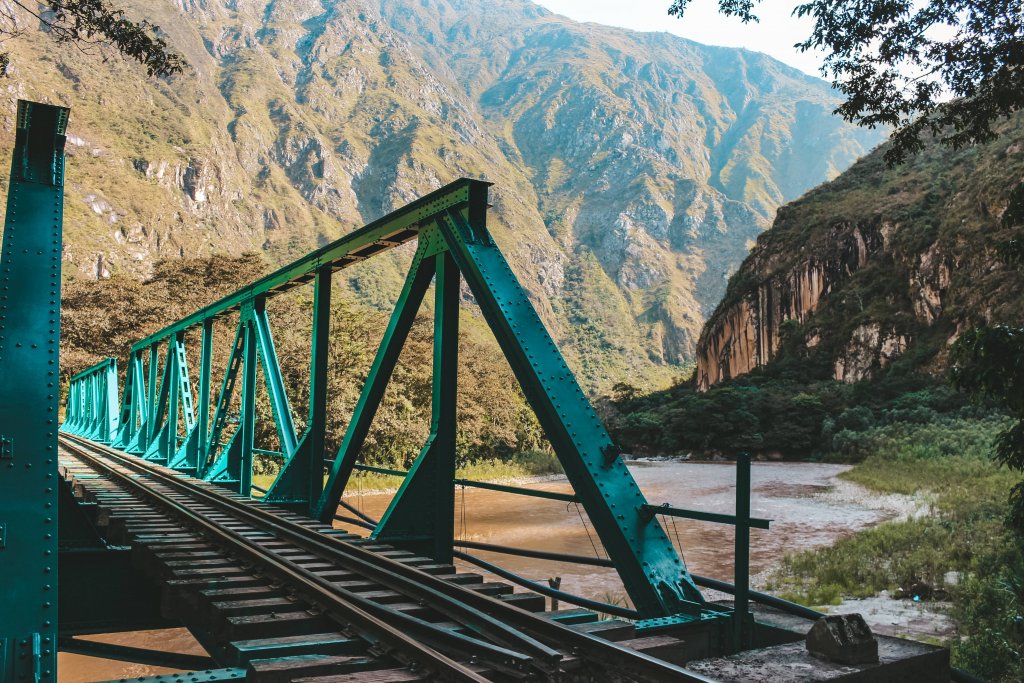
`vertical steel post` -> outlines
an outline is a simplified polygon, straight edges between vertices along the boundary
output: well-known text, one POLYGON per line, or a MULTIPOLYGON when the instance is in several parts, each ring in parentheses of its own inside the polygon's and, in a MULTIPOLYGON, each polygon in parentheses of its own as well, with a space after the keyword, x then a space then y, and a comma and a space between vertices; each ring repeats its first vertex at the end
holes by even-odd
POLYGON ((179 344, 183 343, 184 333, 180 332, 171 336, 168 342, 166 361, 169 372, 164 374, 168 379, 167 427, 163 445, 161 449, 161 455, 169 463, 177 451, 178 433, 178 427, 180 412, 180 369, 177 360, 177 348, 179 344))
POLYGON ((91 438, 96 438, 96 423, 98 396, 96 388, 97 377, 93 376, 85 377, 85 383, 87 387, 86 416, 87 416, 86 437, 91 438))
POLYGON ((117 447, 122 448, 128 452, 135 453, 140 452, 140 442, 144 437, 148 413, 146 381, 143 356, 144 351, 140 350, 132 353, 130 364, 126 380, 125 400, 128 405, 126 422, 122 427, 121 440, 117 447), (132 383, 131 387, 126 386, 128 381, 132 383))
POLYGON ((456 462, 458 333, 460 277, 458 267, 448 251, 434 257, 436 263, 431 431, 426 443, 374 532, 373 537, 414 551, 427 554, 438 562, 451 563, 454 538, 454 483, 456 462))
POLYGON ((198 413, 196 427, 197 432, 196 451, 194 455, 190 454, 190 465, 198 468, 200 455, 207 453, 209 436, 209 407, 211 388, 212 358, 213 328, 213 319, 209 318, 203 321, 200 367, 199 394, 196 404, 198 413))
POLYGON ((242 390, 240 408, 240 456, 238 464, 238 490, 241 495, 249 496, 251 492, 252 465, 255 431, 256 358, 257 354, 254 324, 250 318, 245 324, 244 362, 242 390))
POLYGON ((103 443, 110 444, 116 439, 120 424, 118 376, 116 359, 110 358, 102 374, 103 380, 104 421, 103 434, 103 443))
POLYGON ((308 513, 313 516, 316 505, 324 488, 324 464, 327 418, 327 379, 329 355, 331 292, 332 284, 332 270, 330 266, 321 266, 316 272, 314 287, 313 321, 310 378, 310 396, 307 438, 309 445, 308 492, 309 490, 308 513))
POLYGON ((0 453, 0 680, 38 683, 57 680, 58 499, 57 432, 58 428, 61 259, 66 108, 19 101, 0 266, 0 453))
POLYGON ((748 627, 749 609, 749 560, 751 477, 751 455, 745 451, 737 455, 736 468, 736 515, 734 557, 734 583, 735 587, 733 624, 734 630, 734 649, 738 651, 748 648, 750 635, 748 627))
POLYGON ((148 449, 156 429, 154 421, 157 411, 156 403, 157 399, 158 369, 158 353, 157 342, 149 347, 147 402, 147 418, 144 428, 144 435, 139 444, 140 448, 144 453, 148 449))
MULTIPOLYGON (((330 330, 330 305, 332 268, 328 265, 317 268, 314 278, 314 297, 312 319, 308 427, 293 448, 283 449, 286 459, 280 472, 264 497, 264 502, 288 506, 313 517, 324 486, 323 482, 326 423, 328 354, 330 330)), ((295 430, 289 413, 287 424, 289 429, 295 430)), ((281 402, 288 407, 286 396, 281 402)))
POLYGON ((128 361, 123 392, 119 409, 119 418, 117 428, 111 439, 111 446, 123 450, 131 435, 131 424, 134 420, 134 401, 133 397, 135 381, 133 376, 134 370, 134 354, 130 354, 128 361))

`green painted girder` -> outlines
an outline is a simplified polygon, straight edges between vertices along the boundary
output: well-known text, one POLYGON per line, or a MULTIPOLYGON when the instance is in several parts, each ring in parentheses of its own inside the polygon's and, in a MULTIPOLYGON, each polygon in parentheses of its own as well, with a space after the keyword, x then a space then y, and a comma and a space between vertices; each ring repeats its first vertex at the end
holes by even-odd
POLYGON ((680 613, 699 614, 706 603, 660 524, 641 513, 647 503, 611 438, 565 362, 522 287, 486 229, 486 190, 473 203, 461 210, 450 210, 438 221, 444 239, 552 445, 575 492, 592 521, 637 610, 646 617, 680 613))
POLYGON ((292 412, 285 388, 265 307, 265 298, 258 298, 255 303, 251 325, 251 329, 255 339, 259 363, 262 368, 276 430, 279 438, 281 449, 286 458, 291 458, 296 450, 296 437, 292 412))
POLYGON ((252 322, 253 312, 253 302, 248 302, 242 305, 242 318, 245 324, 245 336, 242 383, 239 416, 239 448, 228 450, 228 469, 233 481, 237 479, 238 492, 244 495, 249 495, 251 491, 252 463, 255 433, 255 400, 257 369, 257 346, 255 329, 252 322))
POLYGON ((65 131, 69 109, 19 100, 0 264, 0 444, 0 681, 56 681, 58 610, 57 606, 58 498, 57 433, 58 429, 61 260, 65 131))
POLYGON ((458 335, 460 302, 460 277, 458 268, 450 253, 446 251, 431 257, 435 262, 434 340, 431 429, 426 443, 372 535, 375 539, 400 545, 432 557, 439 562, 449 563, 453 560, 457 418, 458 335))
POLYGON ((69 384, 69 396, 65 418, 60 430, 107 444, 112 443, 119 425, 117 364, 115 359, 108 358, 81 372, 72 377, 69 384))
POLYGON ((332 520, 341 497, 346 488, 358 456, 397 362, 404 344, 426 292, 434 276, 435 260, 427 255, 430 251, 430 241, 422 240, 414 257, 410 269, 383 336, 338 451, 332 462, 327 483, 314 511, 321 521, 328 523, 332 520))
POLYGON ((146 348, 176 332, 183 331, 198 325, 208 318, 220 318, 240 309, 243 303, 253 301, 262 294, 269 297, 312 281, 318 268, 329 265, 334 272, 417 239, 421 224, 432 224, 433 217, 447 209, 467 204, 471 190, 478 181, 460 179, 401 208, 396 211, 317 250, 298 260, 136 343, 132 350, 146 348))
POLYGON ((435 281, 435 347, 431 434, 374 536, 442 558, 450 557, 453 542, 458 294, 458 282, 464 280, 495 335, 574 488, 574 497, 585 507, 637 610, 647 619, 676 614, 696 616, 706 612, 704 600, 604 428, 486 227, 488 183, 462 179, 338 240, 133 345, 131 401, 145 393, 144 406, 132 404, 122 440, 135 430, 137 449, 147 452, 170 440, 160 433, 174 388, 181 380, 166 361, 161 368, 158 349, 168 345, 167 358, 176 356, 171 345, 193 327, 203 326, 206 345, 214 321, 238 311, 239 322, 209 429, 210 354, 204 349, 195 424, 176 451, 168 447, 175 466, 249 495, 254 444, 256 365, 262 365, 285 464, 265 499, 300 507, 326 522, 334 516, 412 324, 431 283, 435 281), (330 463, 328 485, 321 487, 325 439, 327 354, 331 273, 413 240, 419 240, 415 256, 337 454, 330 463), (266 313, 267 298, 312 281, 314 289, 309 428, 296 436, 266 313), (238 424, 227 439, 229 410, 238 377, 242 375, 238 424), (143 356, 148 352, 148 381, 142 382, 143 356))

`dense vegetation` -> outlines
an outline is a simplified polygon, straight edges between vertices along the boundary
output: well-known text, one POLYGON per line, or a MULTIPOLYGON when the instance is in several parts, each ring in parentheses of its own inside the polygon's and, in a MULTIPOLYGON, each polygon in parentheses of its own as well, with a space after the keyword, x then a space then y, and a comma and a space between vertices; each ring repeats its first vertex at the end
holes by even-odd
POLYGON ((833 547, 790 555, 772 578, 768 589, 811 606, 838 604, 843 597, 869 597, 885 590, 896 596, 951 600, 958 633, 952 645, 953 664, 992 681, 1018 681, 1024 674, 1024 634, 1019 627, 1024 611, 1024 556, 1018 539, 1006 523, 1006 500, 1016 477, 990 458, 996 434, 1011 422, 1005 418, 971 419, 949 418, 922 424, 897 423, 861 431, 856 454, 864 460, 842 477, 881 493, 917 494, 930 502, 918 517, 888 522, 837 542, 833 547))
POLYGON ((941 382, 920 373, 900 372, 900 366, 876 379, 849 384, 828 380, 813 380, 780 364, 764 368, 741 378, 716 385, 706 392, 698 392, 691 381, 681 382, 668 390, 642 395, 628 384, 616 384, 614 395, 600 406, 614 438, 628 452, 674 455, 693 451, 697 456, 734 453, 743 450, 759 453, 777 453, 786 458, 802 458, 833 453, 852 456, 864 452, 865 440, 874 428, 904 424, 926 425, 941 419, 983 416, 992 412, 992 407, 973 403, 941 382))
MULTIPOLYGON (((66 378, 113 352, 119 359, 122 376, 131 343, 236 289, 262 274, 267 265, 258 254, 236 258, 186 259, 159 263, 154 276, 144 283, 121 275, 100 281, 71 281, 65 286, 62 315, 62 371, 66 378)), ((546 441, 495 341, 481 319, 464 309, 461 327, 458 455, 460 464, 525 456, 529 471, 553 464, 550 457, 529 453, 545 447, 546 441)), ((422 446, 429 432, 432 360, 432 320, 425 309, 414 325, 362 453, 365 463, 405 469, 422 446)), ((350 292, 338 285, 332 298, 332 330, 330 350, 328 457, 336 451, 387 322, 387 312, 358 303, 350 292)), ((298 431, 305 427, 307 414, 312 290, 298 288, 267 302, 268 313, 298 431)), ((237 317, 215 325, 213 387, 219 387, 237 317)), ((257 446, 271 450, 277 447, 267 395, 261 382, 257 389, 257 446)), ((198 334, 191 341, 190 373, 198 377, 198 334)))
MULTIPOLYGON (((168 76, 182 72, 186 65, 181 56, 171 51, 159 28, 146 20, 134 21, 128 19, 124 11, 110 6, 105 0, 47 0, 33 4, 13 0, 0 11, 0 46, 3 39, 24 33, 24 25, 34 20, 38 23, 40 30, 57 42, 72 44, 84 54, 100 54, 99 47, 109 47, 141 64, 149 76, 168 76)), ((0 75, 6 76, 10 62, 10 52, 0 48, 0 75)))

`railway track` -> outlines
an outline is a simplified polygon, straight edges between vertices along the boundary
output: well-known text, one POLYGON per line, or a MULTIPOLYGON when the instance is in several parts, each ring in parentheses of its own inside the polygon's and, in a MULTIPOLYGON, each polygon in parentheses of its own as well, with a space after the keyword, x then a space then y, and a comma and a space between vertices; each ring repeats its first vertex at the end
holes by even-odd
POLYGON ((445 680, 452 681, 535 680, 711 681, 670 661, 682 650, 682 642, 667 635, 636 638, 633 624, 618 620, 599 621, 594 613, 578 609, 544 612, 544 598, 532 593, 515 593, 510 586, 387 546, 227 491, 160 466, 77 437, 60 436, 61 471, 78 498, 95 504, 95 522, 112 543, 132 546, 134 563, 162 586, 164 614, 185 624, 221 666, 245 668, 248 681, 324 683, 445 680))

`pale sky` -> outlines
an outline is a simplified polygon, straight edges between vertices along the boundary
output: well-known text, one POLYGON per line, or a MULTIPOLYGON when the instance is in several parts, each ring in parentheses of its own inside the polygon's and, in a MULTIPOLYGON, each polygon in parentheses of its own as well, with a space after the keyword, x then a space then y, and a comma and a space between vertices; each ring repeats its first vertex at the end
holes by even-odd
POLYGON ((709 45, 740 47, 764 53, 814 76, 822 77, 818 70, 822 59, 821 54, 801 53, 792 47, 809 36, 813 25, 811 18, 798 19, 790 15, 800 0, 765 0, 754 8, 761 22, 743 25, 738 19, 722 16, 717 12, 718 0, 693 0, 682 19, 668 16, 667 10, 672 0, 533 0, 552 11, 578 21, 587 21, 644 31, 667 31, 709 45))

